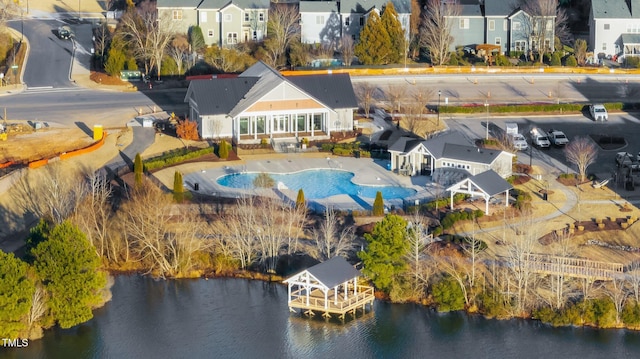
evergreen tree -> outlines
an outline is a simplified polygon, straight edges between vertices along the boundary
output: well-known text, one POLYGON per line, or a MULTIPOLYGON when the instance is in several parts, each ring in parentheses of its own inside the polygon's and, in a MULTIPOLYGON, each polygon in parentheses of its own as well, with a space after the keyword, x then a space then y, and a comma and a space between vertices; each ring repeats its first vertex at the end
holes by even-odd
POLYGON ((432 292, 433 297, 437 304, 438 311, 442 312, 455 311, 464 309, 465 302, 463 293, 457 281, 450 277, 446 277, 433 285, 432 292))
POLYGON ((39 244, 33 251, 36 272, 50 295, 49 306, 54 319, 58 321, 61 328, 69 328, 87 321, 93 317, 92 308, 101 303, 102 299, 100 293, 106 284, 106 274, 100 270, 100 259, 94 247, 77 227, 66 220, 51 230, 47 239, 39 244))
POLYGON ((362 64, 368 65, 379 64, 388 64, 391 58, 392 44, 389 34, 383 26, 380 18, 377 12, 373 11, 367 21, 360 34, 360 42, 355 46, 354 53, 362 64))
POLYGON ((204 48, 206 46, 202 30, 199 26, 190 26, 188 33, 188 39, 191 46, 192 51, 197 52, 204 48))
POLYGON ((381 191, 377 191, 375 199, 373 205, 373 209, 372 211, 374 216, 380 216, 384 215, 384 203, 381 191))
POLYGON ((143 166, 141 157, 139 153, 137 153, 134 162, 134 167, 135 185, 139 187, 142 183, 143 179, 143 166))
POLYGON ((305 197, 303 189, 299 189, 297 196, 296 203, 296 208, 303 207, 306 205, 305 202, 305 197))
POLYGON ((218 149, 220 159, 227 159, 229 155, 229 149, 226 140, 222 140, 219 145, 219 151, 218 149))
POLYGON ((174 200, 179 203, 181 203, 184 199, 184 191, 183 178, 182 174, 178 171, 175 171, 174 180, 174 187, 173 192, 174 200))
POLYGON ((35 290, 35 282, 27 276, 28 265, 19 259, 15 258, 12 253, 7 254, 0 250, 0 338, 10 338, 14 339, 23 335, 26 328, 25 319, 31 309, 32 297, 35 290))
POLYGON ((388 2, 385 7, 381 17, 381 24, 383 28, 385 28, 388 33, 391 42, 389 63, 399 63, 404 59, 405 53, 405 33, 399 20, 399 17, 395 8, 392 2, 388 2))
POLYGON ((402 276, 407 270, 406 254, 408 249, 407 233, 406 228, 407 224, 405 220, 396 215, 386 215, 383 220, 375 225, 371 234, 364 234, 367 245, 366 250, 358 253, 358 257, 362 260, 364 266, 363 273, 370 278, 375 286, 384 292, 389 293, 393 287, 394 282, 402 276))

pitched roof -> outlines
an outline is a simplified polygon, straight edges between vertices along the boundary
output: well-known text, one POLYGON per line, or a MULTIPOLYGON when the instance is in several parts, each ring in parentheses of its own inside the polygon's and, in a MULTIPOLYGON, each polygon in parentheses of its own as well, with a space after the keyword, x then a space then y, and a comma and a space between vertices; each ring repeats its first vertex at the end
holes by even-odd
POLYGON ((260 61, 235 78, 222 78, 203 80, 191 80, 185 101, 193 94, 198 105, 198 109, 201 115, 214 115, 227 114, 233 118, 248 108, 282 83, 286 82, 306 93, 330 109, 345 108, 358 108, 358 103, 348 74, 317 75, 284 77, 279 72, 260 61))
POLYGON ((513 188, 514 187, 510 184, 497 173, 492 170, 488 170, 477 175, 469 177, 468 180, 472 181, 476 185, 483 191, 487 194, 491 196, 501 193, 513 188))
POLYGON ((482 16, 482 12, 480 4, 478 0, 459 0, 458 5, 460 8, 460 15, 458 16, 471 17, 482 16))
POLYGON ((202 0, 157 0, 156 4, 156 8, 191 8, 195 9, 202 0))
MULTIPOLYGON (((339 6, 341 14, 357 13, 362 14, 369 12, 374 7, 381 10, 389 0, 341 0, 339 6)), ((398 14, 411 14, 411 0, 391 0, 398 14)))
POLYGON ((312 96, 325 105, 333 109, 340 108, 358 108, 358 102, 350 78, 349 74, 332 74, 328 75, 320 75, 290 76, 285 79, 312 96))
POLYGON ((483 149, 478 147, 461 145, 449 143, 446 143, 443 149, 443 152, 441 158, 461 160, 478 163, 491 164, 503 151, 492 149, 483 149))
POLYGON ((591 4, 593 16, 594 19, 603 18, 617 19, 640 18, 640 0, 592 0, 591 4))
POLYGON ((419 138, 409 137, 404 136, 399 138, 387 149, 390 151, 405 153, 411 152, 414 149, 419 145, 425 141, 419 138))
POLYGON ((461 133, 457 132, 449 132, 439 136, 433 137, 423 142, 423 144, 431 154, 434 158, 439 158, 443 157, 444 150, 446 143, 454 144, 470 146, 472 144, 463 137, 461 133))
POLYGON ((484 6, 485 12, 485 16, 501 16, 506 17, 510 15, 516 11, 519 7, 517 1, 518 0, 485 0, 485 4, 484 6))
POLYGON ((621 34, 622 45, 623 44, 640 44, 640 34, 621 34))
POLYGON ((338 1, 319 1, 299 1, 299 12, 302 13, 311 12, 309 13, 320 12, 325 12, 325 13, 329 12, 338 11, 338 1))
POLYGON ((270 0, 198 0, 202 2, 198 5, 198 9, 204 10, 221 9, 231 4, 232 4, 242 9, 268 9, 270 5, 270 0))
POLYGON ((216 78, 218 79, 200 80, 191 80, 186 98, 193 94, 198 105, 198 110, 201 115, 211 115, 228 114, 257 82, 259 78, 244 78, 240 81, 236 78, 216 78))
POLYGON ((316 265, 306 270, 328 288, 332 288, 336 286, 361 275, 360 272, 351 265, 342 257, 336 256, 322 263, 316 265))

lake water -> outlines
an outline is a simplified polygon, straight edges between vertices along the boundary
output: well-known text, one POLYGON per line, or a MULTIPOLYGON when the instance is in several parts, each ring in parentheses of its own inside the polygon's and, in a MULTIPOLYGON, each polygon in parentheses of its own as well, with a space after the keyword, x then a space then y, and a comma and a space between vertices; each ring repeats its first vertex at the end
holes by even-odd
POLYGON ((12 349, 0 348, 0 359, 11 358, 295 358, 606 358, 640 358, 640 333, 626 330, 599 330, 579 328, 552 328, 537 322, 521 320, 497 321, 459 313, 439 314, 427 308, 415 305, 398 305, 376 302, 373 311, 342 324, 339 320, 327 322, 322 318, 310 319, 287 312, 286 286, 236 279, 159 281, 137 276, 118 276, 113 287, 113 300, 95 312, 95 318, 89 322, 69 330, 49 329, 43 339, 30 342, 27 348, 12 349))

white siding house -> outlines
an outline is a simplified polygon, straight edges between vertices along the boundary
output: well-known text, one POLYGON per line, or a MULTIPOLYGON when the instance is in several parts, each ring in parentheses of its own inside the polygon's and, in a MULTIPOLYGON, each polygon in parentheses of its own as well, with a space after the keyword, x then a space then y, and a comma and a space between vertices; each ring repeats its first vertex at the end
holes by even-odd
POLYGON ((605 56, 640 56, 640 0, 591 0, 590 28, 588 45, 595 55, 601 54, 605 56))

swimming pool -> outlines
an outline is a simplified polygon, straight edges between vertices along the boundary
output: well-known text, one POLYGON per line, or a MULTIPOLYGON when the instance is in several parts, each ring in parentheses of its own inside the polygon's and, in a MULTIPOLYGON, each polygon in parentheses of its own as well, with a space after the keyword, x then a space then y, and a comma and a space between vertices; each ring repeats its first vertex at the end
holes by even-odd
MULTIPOLYGON (((416 190, 408 188, 391 186, 367 186, 354 184, 352 181, 354 174, 350 172, 338 170, 309 170, 288 174, 277 174, 269 173, 276 183, 281 182, 289 189, 297 192, 302 187, 306 199, 320 199, 336 195, 344 194, 370 198, 375 198, 376 192, 381 191, 384 199, 399 199, 408 197, 415 194, 416 190)), ((220 185, 233 188, 250 189, 254 188, 253 182, 259 173, 234 173, 218 178, 217 183, 220 185)))

